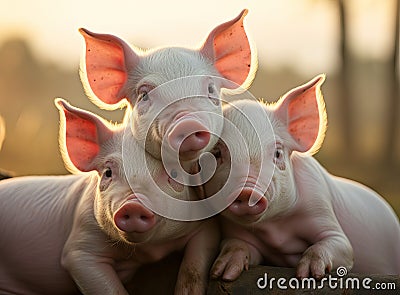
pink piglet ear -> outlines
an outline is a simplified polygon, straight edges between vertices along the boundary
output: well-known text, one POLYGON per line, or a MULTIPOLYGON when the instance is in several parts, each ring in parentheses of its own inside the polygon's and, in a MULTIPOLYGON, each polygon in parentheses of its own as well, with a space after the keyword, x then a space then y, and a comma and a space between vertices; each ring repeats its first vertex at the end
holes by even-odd
POLYGON ((68 169, 73 172, 79 171, 84 172, 92 171, 97 169, 96 160, 102 148, 103 143, 110 139, 113 135, 113 131, 109 129, 103 119, 91 113, 69 105, 65 100, 59 98, 55 100, 55 104, 60 112, 60 147, 64 161, 68 169))
POLYGON ((134 52, 130 46, 120 39, 112 35, 104 34, 97 34, 82 28, 79 31, 85 39, 86 49, 84 62, 81 67, 81 78, 87 81, 90 88, 95 95, 101 102, 94 100, 95 103, 105 108, 117 108, 122 100, 128 96, 126 85, 128 77, 128 72, 138 64, 139 60, 139 56, 134 52))
POLYGON ((318 151, 323 141, 327 124, 327 119, 324 100, 320 88, 325 79, 325 75, 319 75, 309 82, 290 91, 278 101, 275 113, 279 120, 285 124, 289 133, 294 141, 293 149, 303 153, 305 152, 312 154, 318 151))
POLYGON ((254 69, 252 69, 252 54, 249 41, 243 23, 244 19, 248 12, 246 8, 234 19, 218 26, 210 33, 200 50, 201 53, 213 62, 216 68, 223 77, 234 82, 235 86, 231 83, 227 83, 226 88, 236 88, 240 85, 245 84, 250 84, 256 71, 257 63, 253 62, 254 69), (252 70, 252 74, 250 74, 250 70, 252 70), (249 79, 248 83, 244 83, 249 79))

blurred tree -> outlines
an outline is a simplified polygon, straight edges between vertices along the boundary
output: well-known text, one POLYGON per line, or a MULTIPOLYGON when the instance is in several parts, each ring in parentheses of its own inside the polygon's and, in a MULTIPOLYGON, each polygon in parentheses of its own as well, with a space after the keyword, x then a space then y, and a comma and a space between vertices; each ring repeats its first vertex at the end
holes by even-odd
POLYGON ((400 81, 399 54, 399 30, 400 22, 399 18, 400 10, 400 0, 395 0, 395 5, 394 14, 395 18, 394 27, 395 25, 394 34, 394 44, 392 54, 387 67, 390 81, 389 81, 389 90, 390 88, 389 96, 387 128, 387 142, 386 149, 384 154, 387 161, 386 165, 394 165, 396 157, 396 141, 399 136, 400 130, 398 130, 399 122, 400 97, 399 88, 400 81))
POLYGON ((337 0, 338 9, 339 25, 339 46, 341 61, 341 71, 339 74, 339 83, 341 91, 339 97, 339 104, 341 107, 340 112, 341 122, 341 126, 344 142, 344 148, 347 152, 343 155, 353 155, 353 145, 352 134, 353 128, 351 112, 351 95, 349 95, 350 85, 350 78, 349 65, 351 57, 348 46, 347 33, 347 26, 345 0, 337 0))

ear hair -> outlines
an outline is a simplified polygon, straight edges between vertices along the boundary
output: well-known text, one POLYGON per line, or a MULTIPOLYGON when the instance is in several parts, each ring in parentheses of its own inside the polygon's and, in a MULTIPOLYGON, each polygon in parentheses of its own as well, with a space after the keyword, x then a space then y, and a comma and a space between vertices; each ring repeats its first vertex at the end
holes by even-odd
POLYGON ((80 75, 85 91, 93 102, 100 107, 106 109, 114 109, 127 104, 126 99, 128 95, 127 83, 129 71, 139 63, 140 56, 133 50, 131 46, 121 39, 113 35, 107 34, 99 34, 91 32, 81 27, 79 31, 85 39, 85 51, 81 60, 80 69, 80 75))
POLYGON ((325 79, 325 75, 319 75, 309 82, 303 85, 293 89, 287 93, 274 105, 275 115, 279 120, 285 124, 287 130, 294 140, 295 144, 293 150, 311 155, 317 152, 321 146, 324 138, 327 126, 327 116, 322 93, 320 88, 325 79))
POLYGON ((241 84, 245 89, 249 87, 254 78, 255 73, 257 69, 257 56, 255 47, 249 40, 248 35, 244 27, 244 19, 248 12, 245 8, 237 17, 216 27, 208 36, 199 50, 202 55, 211 60, 215 67, 222 76, 228 80, 224 87, 231 89, 238 88, 241 84))
POLYGON ((61 154, 66 167, 72 173, 93 171, 97 169, 95 161, 101 150, 103 144, 109 140, 113 136, 115 127, 111 126, 100 117, 92 113, 72 106, 61 98, 57 98, 54 102, 60 113, 60 120, 59 143, 61 154))

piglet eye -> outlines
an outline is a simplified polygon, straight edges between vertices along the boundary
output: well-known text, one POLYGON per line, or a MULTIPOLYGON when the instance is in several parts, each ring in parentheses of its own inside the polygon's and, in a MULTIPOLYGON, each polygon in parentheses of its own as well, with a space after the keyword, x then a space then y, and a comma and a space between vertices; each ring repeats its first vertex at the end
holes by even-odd
POLYGON ((107 178, 111 178, 112 176, 112 170, 109 168, 107 168, 105 172, 106 173, 104 173, 107 178))
POLYGON ((274 162, 275 164, 280 170, 284 170, 286 166, 284 158, 284 153, 282 147, 277 147, 274 152, 274 162))
POLYGON ((218 106, 220 104, 220 100, 217 94, 217 92, 214 84, 212 83, 211 82, 208 86, 208 96, 212 101, 214 104, 218 106))
POLYGON ((140 102, 142 101, 145 102, 149 100, 149 97, 148 92, 150 92, 152 88, 151 86, 147 85, 143 85, 139 87, 137 91, 137 101, 140 102))
POLYGON ((215 93, 214 92, 214 86, 211 82, 208 86, 208 92, 211 94, 215 93))
POLYGON ((111 168, 106 166, 101 177, 100 183, 99 186, 100 191, 105 191, 109 186, 112 183, 113 179, 113 173, 111 168))
POLYGON ((282 149, 276 149, 275 152, 275 158, 277 159, 281 159, 283 155, 283 153, 282 149))
POLYGON ((148 101, 149 97, 148 98, 148 94, 145 90, 144 92, 140 93, 138 98, 138 102, 141 101, 148 101))

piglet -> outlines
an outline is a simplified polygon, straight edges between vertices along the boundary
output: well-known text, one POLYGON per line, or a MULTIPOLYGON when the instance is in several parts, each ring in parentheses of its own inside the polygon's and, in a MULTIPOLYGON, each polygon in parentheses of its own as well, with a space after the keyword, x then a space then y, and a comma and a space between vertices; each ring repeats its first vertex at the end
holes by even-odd
POLYGON ((243 10, 236 18, 218 26, 209 34, 202 45, 197 49, 178 47, 167 47, 145 50, 132 47, 116 36, 104 34, 97 34, 84 29, 79 29, 86 42, 85 58, 82 62, 81 71, 81 79, 90 98, 98 105, 104 108, 115 108, 127 101, 134 109, 133 126, 132 131, 134 135, 154 157, 161 159, 161 147, 164 137, 170 154, 179 152, 182 161, 196 160, 203 151, 209 151, 215 144, 217 139, 211 134, 219 134, 222 129, 220 122, 214 115, 222 115, 220 92, 222 87, 232 89, 240 86, 247 87, 253 79, 257 64, 244 28, 244 19, 248 10, 243 10), (172 82, 166 91, 158 91, 163 96, 149 94, 155 89, 168 82, 172 82))
POLYGON ((129 132, 125 132, 125 126, 112 126, 92 113, 72 107, 63 100, 59 99, 55 102, 61 116, 60 145, 63 157, 69 169, 82 173, 65 176, 40 176, 20 177, 0 182, 0 294, 79 294, 129 294, 123 286, 129 282, 140 265, 157 261, 175 251, 185 250, 176 285, 176 294, 204 294, 210 266, 218 246, 219 235, 211 219, 200 222, 183 222, 165 219, 151 211, 139 201, 139 196, 151 203, 161 190, 175 198, 193 200, 193 195, 189 189, 172 181, 162 168, 161 162, 151 157, 134 157, 143 151, 129 132), (129 167, 124 166, 122 146, 129 157, 129 167), (160 188, 148 185, 150 177, 157 179, 160 188), (130 182, 141 183, 133 192, 130 182), (139 162, 145 158, 146 162, 139 162))
MULTIPOLYGON (((206 195, 211 196, 226 183, 229 183, 231 203, 223 213, 223 231, 225 238, 222 249, 211 270, 212 276, 230 280, 236 279, 249 265, 268 264, 285 267, 297 267, 297 276, 301 278, 312 276, 320 279, 325 273, 342 266, 359 273, 400 274, 400 230, 398 218, 382 197, 362 184, 329 174, 312 156, 321 146, 326 128, 326 113, 320 87, 326 77, 321 75, 304 85, 290 91, 277 102, 272 104, 253 100, 238 100, 224 108, 224 114, 227 120, 233 123, 247 144, 247 150, 238 150, 234 141, 230 146, 221 141, 214 151, 219 165, 214 176, 205 186, 206 195), (229 170, 231 163, 235 163, 237 168, 233 171, 229 170)), ((224 128, 223 137, 228 139, 232 137, 234 128, 224 128)))

